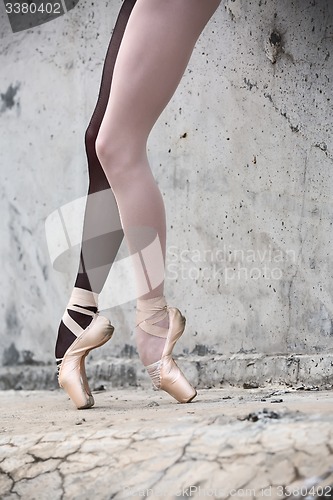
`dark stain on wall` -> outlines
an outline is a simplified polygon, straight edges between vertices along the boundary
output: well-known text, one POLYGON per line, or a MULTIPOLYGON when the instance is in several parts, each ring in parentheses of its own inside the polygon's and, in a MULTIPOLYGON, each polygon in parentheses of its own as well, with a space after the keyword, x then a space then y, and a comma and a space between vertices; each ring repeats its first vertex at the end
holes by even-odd
POLYGON ((3 366, 14 366, 18 364, 19 362, 20 355, 14 343, 11 343, 9 347, 3 351, 3 366))
POLYGON ((0 113, 4 113, 7 109, 8 110, 12 109, 15 105, 19 105, 19 101, 17 99, 17 94, 20 87, 20 83, 16 83, 18 84, 14 85, 10 84, 6 92, 0 94, 1 100, 1 104, 0 113))
POLYGON ((279 56, 283 51, 282 46, 282 37, 280 33, 276 30, 273 30, 270 35, 266 47, 266 54, 272 63, 273 64, 275 64, 279 56))
POLYGON ((43 362, 34 360, 34 353, 29 350, 23 350, 21 353, 18 351, 14 342, 12 342, 7 349, 4 350, 3 355, 3 366, 19 366, 17 365, 43 366, 44 364, 43 362))
POLYGON ((17 312, 17 311, 14 303, 6 312, 6 317, 5 315, 7 331, 14 335, 19 332, 20 328, 19 326, 19 322, 17 312))
POLYGON ((270 36, 269 39, 270 44, 276 46, 280 46, 281 44, 281 40, 282 40, 281 36, 278 32, 274 31, 273 31, 270 36))

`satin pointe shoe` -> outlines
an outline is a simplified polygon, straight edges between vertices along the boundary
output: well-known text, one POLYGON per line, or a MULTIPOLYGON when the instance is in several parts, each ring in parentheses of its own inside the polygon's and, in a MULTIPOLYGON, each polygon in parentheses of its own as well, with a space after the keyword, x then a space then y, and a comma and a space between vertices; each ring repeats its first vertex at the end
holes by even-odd
MULTIPOLYGON (((78 409, 86 409, 94 406, 94 399, 91 393, 88 382, 85 369, 85 359, 90 351, 103 345, 112 337, 114 328, 110 323, 108 319, 90 311, 84 310, 84 313, 93 316, 92 320, 88 327, 84 329, 71 318, 66 310, 63 319, 77 337, 64 354, 58 372, 58 380, 59 384, 65 391, 78 409)), ((81 312, 83 311, 79 306, 70 305, 69 309, 81 312)))
POLYGON ((158 337, 166 338, 162 355, 160 360, 145 367, 156 389, 164 390, 180 403, 189 403, 195 398, 197 392, 188 381, 172 357, 172 352, 176 343, 183 333, 185 328, 186 319, 177 308, 166 306, 164 297, 159 297, 155 299, 138 300, 137 319, 137 325, 145 332, 158 337), (168 330, 155 324, 165 318, 168 313, 169 317, 169 326, 168 330))

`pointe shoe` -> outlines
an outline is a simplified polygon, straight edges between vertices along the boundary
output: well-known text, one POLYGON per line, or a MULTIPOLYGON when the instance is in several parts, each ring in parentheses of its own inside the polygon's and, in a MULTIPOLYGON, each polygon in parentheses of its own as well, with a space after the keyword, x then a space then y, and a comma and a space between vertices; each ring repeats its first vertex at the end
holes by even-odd
MULTIPOLYGON (((165 305, 161 307, 165 299, 162 297, 160 302, 155 304, 155 310, 159 313, 154 315, 154 319, 147 317, 148 307, 144 307, 143 303, 153 299, 149 299, 145 301, 141 300, 138 301, 138 318, 142 319, 138 325, 141 329, 152 335, 163 337, 163 329, 165 334, 165 329, 153 324, 164 318, 161 315, 165 317, 168 312, 169 315, 169 327, 161 359, 156 362, 146 366, 147 371, 151 378, 154 386, 157 389, 163 390, 168 393, 180 403, 189 403, 195 398, 197 392, 188 381, 172 357, 172 352, 175 345, 178 340, 184 332, 186 320, 177 308, 169 307, 165 305)), ((152 308, 149 309, 151 314, 152 308)))
POLYGON ((88 382, 85 369, 85 359, 90 351, 105 344, 113 335, 114 328, 110 323, 108 319, 95 313, 91 322, 70 346, 65 353, 59 368, 58 379, 59 384, 67 393, 70 398, 78 409, 86 409, 94 406, 94 399, 91 393, 88 382))

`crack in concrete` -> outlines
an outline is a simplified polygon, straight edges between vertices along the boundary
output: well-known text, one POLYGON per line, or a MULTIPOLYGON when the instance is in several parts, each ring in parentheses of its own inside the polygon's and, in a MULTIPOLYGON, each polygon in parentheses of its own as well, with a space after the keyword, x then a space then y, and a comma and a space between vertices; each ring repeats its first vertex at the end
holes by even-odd
POLYGON ((333 160, 333 153, 330 151, 329 151, 326 143, 322 141, 323 142, 319 142, 312 145, 312 147, 320 149, 330 160, 333 160))
MULTIPOLYGON (((57 468, 60 464, 65 462, 69 456, 73 455, 77 453, 79 448, 73 452, 69 453, 64 457, 53 457, 43 458, 36 456, 31 452, 27 451, 26 455, 33 458, 34 462, 29 462, 24 465, 33 465, 39 463, 45 463, 51 460, 59 461, 59 463, 55 465, 53 469, 34 475, 31 477, 22 477, 19 481, 15 481, 9 472, 5 472, 4 470, 0 468, 0 472, 9 478, 13 483, 9 492, 17 495, 20 497, 17 492, 12 491, 12 489, 15 485, 20 483, 23 481, 30 481, 37 478, 42 476, 56 471, 62 476, 62 473, 57 468)), ((39 442, 43 439, 43 435, 39 441, 39 442)))
POLYGON ((12 483, 9 490, 7 491, 10 493, 16 493, 13 490, 13 489, 15 485, 15 480, 14 480, 9 472, 5 472, 1 467, 0 470, 0 474, 2 474, 8 478, 12 483))
MULTIPOLYGON (((64 456, 64 457, 54 455, 53 454, 52 459, 57 460, 61 460, 59 461, 66 460, 69 456, 73 455, 78 452, 81 446, 81 444, 73 451, 72 451, 64 456)), ((29 452, 26 453, 31 456, 34 460, 35 462, 33 463, 46 462, 50 459, 50 457, 46 458, 39 457, 35 455, 34 454, 34 453, 29 451, 29 452)))
POLYGON ((258 86, 257 82, 253 83, 252 83, 249 78, 248 80, 246 77, 242 80, 244 80, 245 86, 246 87, 240 87, 242 88, 246 88, 250 90, 251 92, 252 90, 252 88, 256 88, 258 91, 258 86))
MULTIPOLYGON (((16 498, 28 498, 35 487, 41 488, 50 482, 50 491, 56 491, 56 498, 64 499, 74 495, 81 484, 98 477, 96 493, 97 498, 116 498, 124 495, 126 480, 130 486, 137 481, 132 475, 134 469, 146 470, 145 483, 152 483, 149 488, 155 489, 163 485, 175 484, 175 477, 187 487, 192 480, 208 486, 209 474, 195 475, 196 462, 202 462, 206 470, 225 471, 226 475, 235 474, 234 478, 240 489, 248 488, 251 480, 238 474, 238 470, 251 466, 261 488, 268 477, 271 482, 277 481, 285 466, 288 471, 288 484, 302 479, 318 454, 324 461, 332 456, 332 441, 331 416, 324 414, 320 420, 303 412, 288 410, 283 412, 280 419, 254 422, 241 422, 237 420, 238 413, 233 409, 233 419, 226 425, 216 423, 221 416, 221 410, 216 403, 222 403, 222 399, 216 400, 213 393, 208 413, 198 406, 195 418, 185 412, 176 414, 184 418, 179 427, 168 429, 165 410, 159 412, 163 419, 157 425, 155 411, 150 418, 154 424, 153 428, 145 423, 131 426, 127 429, 120 426, 116 437, 108 427, 91 432, 92 426, 87 429, 88 436, 70 432, 62 433, 60 440, 67 441, 64 457, 52 458, 53 450, 57 449, 57 431, 47 442, 47 434, 39 439, 38 443, 43 443, 41 454, 36 450, 14 444, 13 462, 8 464, 14 471, 19 467, 18 457, 21 462, 25 455, 34 461, 30 465, 47 463, 51 459, 52 470, 46 470, 30 477, 23 477, 15 483, 12 470, 7 476, 6 495, 10 494, 16 498), (104 470, 123 479, 111 487, 100 472, 104 470), (156 465, 154 455, 159 454, 161 449, 166 452, 165 462, 156 465), (121 451, 114 455, 111 448, 104 450, 104 438, 121 451), (273 475, 275 466, 283 461, 285 464, 273 475), (314 437, 319 420, 322 424, 314 437), (45 458, 47 450, 44 446, 49 447, 49 458, 45 458), (267 463, 271 473, 266 477, 267 463), (133 456, 126 455, 129 447, 133 456), (87 449, 83 450, 84 443, 88 443, 87 449), (76 458, 78 454, 82 455, 79 462, 76 458)), ((288 391, 291 400, 298 397, 305 402, 304 394, 288 391)), ((246 395, 251 405, 247 411, 254 411, 254 399, 246 395)), ((240 399, 233 393, 235 404, 240 405, 240 399)), ((269 396, 280 395, 279 391, 270 391, 269 396)), ((315 401, 319 394, 309 395, 315 401)), ((17 443, 26 442, 18 437, 17 443)), ((229 415, 222 409, 224 418, 229 415)))
POLYGON ((59 468, 60 465, 65 464, 68 458, 69 457, 76 454, 82 447, 92 436, 86 437, 81 436, 82 441, 81 442, 79 446, 78 444, 78 449, 71 453, 60 459, 60 464, 58 465, 58 469, 57 471, 59 475, 61 482, 61 491, 62 489, 61 496, 61 500, 64 500, 66 492, 65 486, 65 482, 66 478, 59 468))
POLYGON ((181 455, 177 458, 175 462, 171 464, 162 471, 160 472, 162 473, 161 477, 154 482, 150 487, 152 490, 157 485, 159 481, 165 477, 166 473, 176 465, 182 462, 182 458, 185 456, 187 448, 191 443, 191 440, 193 437, 194 432, 189 437, 189 441, 183 445, 181 455))
POLYGON ((63 473, 59 470, 58 471, 61 481, 61 495, 60 500, 64 500, 65 496, 65 477, 63 473))
MULTIPOLYGON (((51 470, 53 471, 47 471, 32 478, 23 479, 23 478, 19 481, 16 482, 14 486, 18 486, 25 481, 28 483, 37 479, 44 476, 44 477, 55 473, 59 475, 59 471, 55 470, 51 470)), ((21 499, 21 497, 18 492, 14 491, 10 493, 14 493, 17 494, 21 499)))
POLYGON ((274 102, 272 97, 270 93, 264 92, 264 97, 268 99, 272 104, 274 109, 283 117, 286 119, 289 124, 291 131, 296 133, 300 132, 300 128, 299 125, 294 125, 291 120, 292 119, 288 116, 287 112, 283 112, 274 102))

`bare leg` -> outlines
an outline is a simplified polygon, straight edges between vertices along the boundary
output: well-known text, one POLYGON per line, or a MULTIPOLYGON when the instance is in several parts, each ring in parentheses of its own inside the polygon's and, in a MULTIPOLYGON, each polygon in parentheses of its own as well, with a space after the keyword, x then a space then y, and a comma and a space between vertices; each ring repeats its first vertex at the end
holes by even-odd
MULTIPOLYGON (((142 273, 142 269, 136 268, 137 287, 139 299, 151 299, 163 295, 164 281, 158 277, 164 276, 164 267, 166 240, 166 226, 164 205, 161 194, 153 177, 146 155, 146 145, 149 134, 157 119, 174 93, 185 70, 197 39, 208 21, 219 5, 220 0, 137 0, 126 28, 115 66, 109 101, 99 132, 96 143, 96 151, 115 196, 120 213, 123 230, 131 253, 141 252, 158 236, 162 256, 157 256, 153 263, 156 280, 150 272, 142 273)), ((140 357, 145 365, 152 363, 160 358, 164 343, 163 339, 149 335, 137 328, 137 342, 140 357)), ((167 327, 167 322, 160 324, 167 327)))

